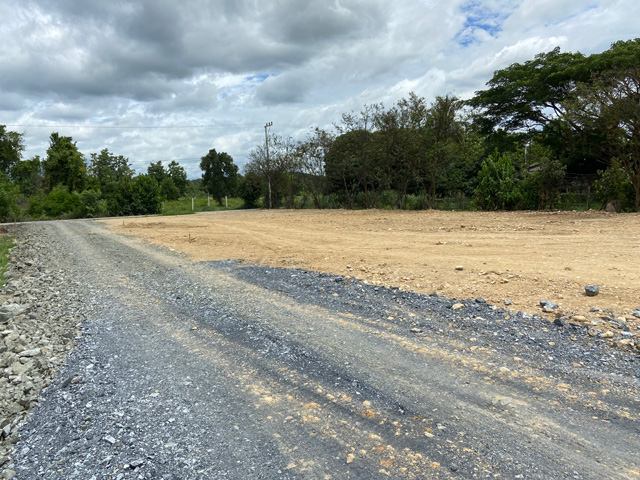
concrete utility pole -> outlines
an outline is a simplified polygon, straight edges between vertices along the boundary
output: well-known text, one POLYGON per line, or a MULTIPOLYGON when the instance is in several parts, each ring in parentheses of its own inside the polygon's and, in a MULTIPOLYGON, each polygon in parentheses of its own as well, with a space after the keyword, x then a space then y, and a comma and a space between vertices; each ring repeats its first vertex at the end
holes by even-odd
POLYGON ((266 157, 266 163, 268 182, 268 191, 269 209, 272 209, 271 182, 270 177, 271 172, 270 169, 269 157, 268 134, 268 128, 272 126, 274 122, 268 122, 265 126, 265 135, 266 157))

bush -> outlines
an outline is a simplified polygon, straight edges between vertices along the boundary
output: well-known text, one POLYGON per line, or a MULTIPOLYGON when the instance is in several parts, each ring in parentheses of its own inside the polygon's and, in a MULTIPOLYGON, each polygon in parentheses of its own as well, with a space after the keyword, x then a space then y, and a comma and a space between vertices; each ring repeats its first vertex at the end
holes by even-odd
POLYGON ((624 170, 615 163, 604 171, 597 171, 601 178, 594 183, 594 195, 596 199, 602 202, 603 207, 612 202, 617 212, 628 212, 634 210, 635 200, 635 192, 630 177, 624 170))
POLYGON ((92 218, 104 216, 107 214, 107 208, 106 201, 102 200, 100 191, 91 189, 92 190, 86 190, 80 193, 80 199, 83 207, 82 216, 88 218, 92 218))
POLYGON ((160 188, 156 179, 148 175, 139 175, 132 181, 131 196, 131 214, 136 215, 147 215, 160 213, 161 209, 160 188))
POLYGON ((237 186, 237 195, 244 200, 244 208, 256 208, 259 200, 262 194, 262 183, 260 177, 257 175, 252 173, 248 173, 243 177, 241 178, 237 186))
POLYGON ((424 205, 424 196, 410 194, 405 196, 404 209, 407 210, 422 210, 424 205))
POLYGON ((515 209, 521 201, 523 197, 521 187, 521 182, 513 165, 511 160, 508 155, 501 155, 497 156, 490 156, 487 160, 483 161, 478 177, 479 182, 475 192, 478 207, 485 210, 498 210, 496 209, 508 210, 515 209))
POLYGON ((377 208, 384 209, 395 209, 397 206, 397 200, 398 196, 395 190, 384 190, 379 196, 376 204, 377 208))
POLYGON ((77 218, 82 217, 83 211, 83 205, 79 195, 74 192, 70 192, 66 186, 58 185, 47 195, 41 194, 31 197, 29 203, 28 214, 34 217, 42 217, 57 218, 61 217, 72 218, 77 218))
POLYGON ((20 214, 20 209, 16 203, 18 192, 18 188, 12 184, 10 182, 8 178, 5 174, 0 174, 0 221, 5 222, 16 220, 20 214))

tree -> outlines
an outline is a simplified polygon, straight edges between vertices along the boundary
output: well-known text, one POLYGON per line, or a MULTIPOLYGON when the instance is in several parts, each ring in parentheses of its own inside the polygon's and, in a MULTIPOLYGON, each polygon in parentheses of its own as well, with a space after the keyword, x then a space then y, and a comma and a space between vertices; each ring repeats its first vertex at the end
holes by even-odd
POLYGON ((138 175, 131 183, 131 214, 136 215, 146 215, 160 213, 161 209, 160 188, 155 178, 149 175, 138 175))
POLYGON ((288 204, 292 207, 292 195, 291 186, 293 173, 298 170, 295 153, 291 138, 286 138, 272 134, 268 134, 269 152, 267 156, 266 145, 261 145, 250 151, 249 156, 250 160, 245 167, 245 174, 252 173, 260 176, 267 187, 266 197, 263 205, 267 208, 277 208, 280 204, 283 197, 288 196, 288 204))
POLYGON ((338 136, 332 144, 325 157, 325 170, 330 189, 334 192, 341 193, 344 201, 345 208, 353 208, 356 195, 361 190, 362 186, 361 181, 364 176, 359 174, 365 159, 361 156, 364 152, 364 147, 370 139, 371 133, 364 130, 352 130, 338 136))
POLYGON ((237 190, 238 195, 244 200, 244 208, 253 208, 257 207, 258 201, 262 194, 262 183, 259 176, 254 173, 248 173, 241 177, 238 183, 237 190))
POLYGON ((172 179, 173 183, 179 192, 179 196, 184 196, 187 190, 188 184, 187 175, 184 169, 179 163, 175 161, 171 161, 167 167, 166 172, 168 176, 172 179))
POLYGON ((173 178, 169 176, 166 176, 159 185, 160 189, 160 196, 164 199, 170 201, 178 200, 180 197, 180 191, 174 182, 173 178))
POLYGON ((211 149, 205 156, 201 158, 200 168, 203 172, 202 176, 204 185, 209 193, 216 199, 219 205, 222 205, 222 198, 228 195, 232 195, 235 189, 238 172, 238 167, 235 165, 231 156, 224 152, 218 153, 215 149, 211 149))
POLYGON ((550 208, 555 208, 555 203, 558 196, 558 190, 564 181, 566 169, 565 165, 553 156, 553 152, 548 147, 536 142, 528 144, 527 165, 523 165, 524 175, 522 189, 530 208, 546 209, 548 204, 550 208))
POLYGON ((164 166, 162 165, 162 161, 158 161, 154 163, 152 161, 147 168, 147 175, 155 179, 159 186, 167 175, 164 166))
POLYGON ((487 83, 488 89, 476 92, 475 96, 466 103, 480 110, 475 120, 485 134, 490 134, 499 127, 509 132, 523 130, 538 130, 544 127, 553 119, 564 115, 565 111, 563 103, 578 82, 589 81, 590 71, 583 55, 579 53, 561 53, 558 46, 553 51, 536 55, 534 60, 527 61, 523 64, 515 63, 507 68, 495 72, 491 80, 487 83))
POLYGON ((574 122, 579 123, 587 128, 604 132, 605 143, 600 147, 615 164, 626 173, 635 191, 635 210, 640 210, 640 66, 604 72, 591 84, 581 84, 569 104, 570 115, 574 122))
POLYGON ((114 182, 119 182, 125 179, 132 179, 134 172, 129 163, 128 159, 120 155, 116 156, 110 152, 106 148, 101 150, 99 154, 93 152, 90 156, 88 171, 91 178, 98 188, 103 191, 108 184, 114 182))
POLYGON ((425 128, 423 130, 422 149, 425 153, 422 168, 422 176, 427 205, 430 209, 435 207, 436 188, 438 181, 444 176, 455 159, 461 154, 464 138, 464 127, 458 116, 460 110, 463 104, 457 97, 448 95, 444 97, 438 96, 427 111, 425 128))
POLYGON ((60 136, 56 131, 50 135, 50 145, 47 151, 47 157, 44 162, 44 176, 46 185, 49 190, 58 185, 64 185, 71 191, 81 191, 85 186, 87 179, 87 173, 83 155, 78 150, 75 142, 73 142, 71 137, 60 136))
POLYGON ((323 129, 316 127, 307 137, 304 141, 298 143, 295 152, 303 186, 305 193, 310 193, 313 199, 315 208, 322 209, 322 197, 327 192, 325 169, 325 158, 334 140, 334 136, 323 129))
POLYGON ((17 185, 20 194, 27 196, 35 195, 42 189, 44 181, 43 174, 43 167, 39 156, 36 156, 28 160, 22 160, 14 164, 11 168, 11 178, 15 185, 17 185))
POLYGON ((18 188, 10 182, 8 176, 4 173, 0 173, 0 222, 4 222, 15 221, 18 217, 20 213, 20 208, 16 205, 16 200, 18 192, 18 188))
POLYGON ((20 161, 22 153, 24 150, 23 138, 24 134, 6 130, 6 125, 0 125, 0 172, 9 173, 13 165, 20 161))

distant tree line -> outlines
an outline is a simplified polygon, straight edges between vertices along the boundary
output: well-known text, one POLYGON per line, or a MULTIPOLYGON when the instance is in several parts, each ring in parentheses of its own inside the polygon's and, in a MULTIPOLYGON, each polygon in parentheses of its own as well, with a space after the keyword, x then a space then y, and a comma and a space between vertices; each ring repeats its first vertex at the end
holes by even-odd
POLYGON ((486 89, 479 91, 468 102, 451 95, 439 96, 430 102, 412 93, 387 109, 383 104, 365 105, 360 112, 343 114, 332 130, 313 129, 305 139, 296 141, 273 134, 268 136, 268 145, 259 145, 251 151, 243 181, 261 190, 264 207, 367 208, 393 207, 401 209, 434 208, 440 198, 463 196, 472 199, 471 207, 482 209, 538 209, 557 208, 566 195, 588 194, 604 205, 619 211, 637 211, 640 207, 640 39, 615 42, 606 52, 585 56, 579 53, 562 53, 559 48, 495 72, 486 89))
POLYGON ((52 218, 69 218, 150 214, 159 213, 163 201, 176 199, 186 194, 191 186, 183 167, 172 161, 165 167, 161 162, 151 163, 146 174, 135 174, 127 158, 104 149, 85 158, 71 137, 62 136, 55 132, 50 135, 48 148, 44 159, 37 155, 27 160, 21 160, 21 154, 24 149, 22 134, 8 130, 0 124, 0 220, 52 218))
POLYGON ((284 208, 380 208, 421 209, 436 208, 443 199, 460 198, 471 199, 466 207, 491 210, 563 208, 567 198, 586 196, 615 211, 640 211, 640 39, 616 42, 605 52, 589 55, 561 52, 559 48, 495 72, 484 89, 465 102, 453 95, 438 96, 431 102, 411 92, 389 108, 380 103, 364 106, 359 113, 345 113, 331 130, 315 128, 304 139, 296 140, 269 133, 266 144, 255 146, 241 176, 230 155, 213 149, 201 158, 202 179, 188 180, 184 168, 174 161, 165 166, 159 161, 150 163, 145 174, 135 174, 128 159, 104 149, 85 158, 72 139, 52 132, 45 156, 23 160, 23 135, 0 126, 0 219, 115 216, 160 213, 162 202, 204 193, 212 196, 221 205, 225 196, 237 195, 243 199, 245 207, 284 208))

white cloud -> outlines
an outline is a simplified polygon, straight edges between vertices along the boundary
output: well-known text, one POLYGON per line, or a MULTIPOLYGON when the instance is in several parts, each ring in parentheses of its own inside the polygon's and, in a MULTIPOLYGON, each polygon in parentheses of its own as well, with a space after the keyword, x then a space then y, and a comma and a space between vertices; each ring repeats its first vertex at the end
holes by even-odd
POLYGON ((264 139, 263 123, 273 120, 275 134, 303 136, 313 126, 329 127, 344 112, 360 109, 364 103, 393 103, 413 90, 430 101, 434 96, 452 93, 468 97, 483 86, 497 69, 532 58, 536 54, 560 46, 563 50, 590 53, 607 49, 611 42, 640 36, 640 3, 636 0, 444 0, 338 0, 311 3, 298 0, 276 0, 269 2, 215 0, 125 0, 107 3, 82 0, 5 0, 0 3, 2 47, 0 54, 0 124, 49 125, 45 128, 9 127, 26 133, 27 156, 44 155, 51 131, 72 136, 86 155, 106 147, 129 158, 139 172, 151 161, 177 159, 193 178, 199 175, 198 160, 212 148, 228 152, 242 166, 250 150, 264 139), (103 129, 96 126, 126 126, 130 129, 103 129), (176 127, 154 129, 149 126, 176 127), (181 128, 186 125, 207 127, 181 128))

